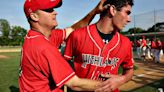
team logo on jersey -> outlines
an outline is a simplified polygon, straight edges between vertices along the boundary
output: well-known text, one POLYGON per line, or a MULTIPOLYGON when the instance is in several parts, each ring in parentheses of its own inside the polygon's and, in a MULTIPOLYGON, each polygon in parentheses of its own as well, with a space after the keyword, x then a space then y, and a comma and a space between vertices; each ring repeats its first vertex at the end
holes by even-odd
POLYGON ((104 61, 104 57, 99 56, 95 55, 87 54, 82 54, 83 63, 82 66, 83 68, 87 68, 85 67, 89 64, 101 67, 111 66, 111 70, 115 68, 117 65, 117 61, 118 63, 120 59, 116 57, 110 58, 109 58, 104 61))

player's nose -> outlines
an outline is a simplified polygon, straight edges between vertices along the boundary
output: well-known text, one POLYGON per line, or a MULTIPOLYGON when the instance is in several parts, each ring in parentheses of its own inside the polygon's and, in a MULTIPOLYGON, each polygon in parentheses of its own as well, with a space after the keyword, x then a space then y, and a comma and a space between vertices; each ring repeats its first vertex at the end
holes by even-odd
POLYGON ((57 15, 58 14, 56 10, 54 10, 53 13, 55 15, 57 15))
POLYGON ((131 17, 129 15, 127 18, 127 22, 131 22, 131 17))

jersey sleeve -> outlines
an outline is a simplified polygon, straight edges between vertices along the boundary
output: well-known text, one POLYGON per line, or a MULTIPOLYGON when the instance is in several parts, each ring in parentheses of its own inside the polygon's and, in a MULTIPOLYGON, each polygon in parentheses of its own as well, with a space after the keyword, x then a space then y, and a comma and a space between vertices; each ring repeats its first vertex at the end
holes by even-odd
POLYGON ((64 58, 67 60, 71 60, 73 56, 73 53, 74 49, 73 51, 75 43, 74 40, 75 42, 74 33, 75 32, 72 32, 69 37, 68 37, 66 41, 66 45, 64 53, 64 58))
POLYGON ((51 35, 49 39, 52 44, 56 46, 55 47, 59 48, 59 47, 65 39, 66 37, 66 30, 64 29, 65 30, 58 29, 54 29, 56 30, 52 30, 51 35))
POLYGON ((66 82, 75 75, 75 73, 67 62, 66 60, 65 62, 65 60, 57 49, 53 48, 54 49, 47 49, 43 52, 43 56, 44 56, 48 63, 49 69, 52 76, 52 78, 54 81, 57 87, 59 87, 59 88, 64 85, 65 81, 66 82))
POLYGON ((127 47, 128 47, 127 50, 127 55, 125 57, 125 59, 124 59, 122 64, 121 65, 123 69, 132 69, 133 67, 134 61, 132 55, 132 45, 129 43, 127 47))

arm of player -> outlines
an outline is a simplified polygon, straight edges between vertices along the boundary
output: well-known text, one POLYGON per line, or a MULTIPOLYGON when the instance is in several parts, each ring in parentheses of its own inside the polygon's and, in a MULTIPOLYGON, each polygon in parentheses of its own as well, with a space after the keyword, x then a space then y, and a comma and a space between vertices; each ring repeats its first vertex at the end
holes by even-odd
POLYGON ((110 75, 109 79, 103 82, 99 85, 98 84, 99 88, 97 88, 95 92, 100 92, 105 91, 106 92, 110 92, 114 91, 114 90, 122 85, 128 81, 131 80, 131 79, 133 75, 133 69, 130 69, 126 70, 124 73, 123 71, 123 75, 110 75))
POLYGON ((75 75, 74 77, 73 77, 65 83, 65 85, 76 91, 93 91, 98 87, 96 86, 102 82, 98 81, 87 79, 80 78, 75 75))
POLYGON ((131 69, 122 70, 124 71, 122 76, 121 76, 123 80, 122 79, 123 84, 127 82, 132 79, 134 71, 132 67, 131 69))
POLYGON ((97 6, 92 10, 83 18, 81 20, 74 24, 70 27, 66 28, 66 38, 64 39, 68 39, 67 38, 72 31, 78 28, 79 28, 89 25, 91 21, 92 21, 96 14, 98 14, 108 8, 109 4, 104 6, 103 5, 106 0, 101 0, 97 6))
POLYGON ((143 46, 143 44, 141 44, 140 48, 144 47, 143 46))

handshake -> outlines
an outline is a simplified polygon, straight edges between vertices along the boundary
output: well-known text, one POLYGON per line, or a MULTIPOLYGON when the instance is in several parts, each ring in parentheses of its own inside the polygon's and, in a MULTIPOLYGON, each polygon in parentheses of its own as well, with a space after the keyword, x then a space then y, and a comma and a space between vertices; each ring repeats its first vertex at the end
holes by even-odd
POLYGON ((98 77, 99 80, 104 81, 105 81, 110 78, 110 74, 100 74, 98 77))

